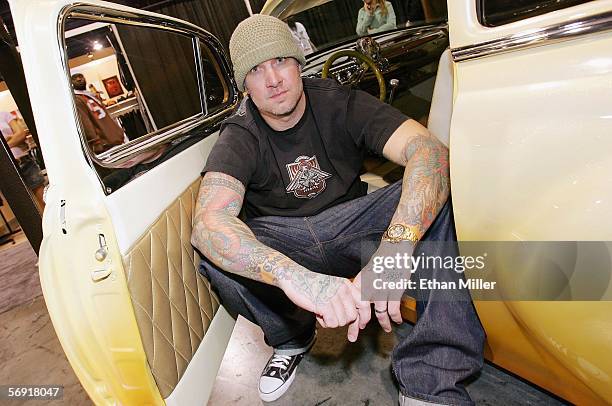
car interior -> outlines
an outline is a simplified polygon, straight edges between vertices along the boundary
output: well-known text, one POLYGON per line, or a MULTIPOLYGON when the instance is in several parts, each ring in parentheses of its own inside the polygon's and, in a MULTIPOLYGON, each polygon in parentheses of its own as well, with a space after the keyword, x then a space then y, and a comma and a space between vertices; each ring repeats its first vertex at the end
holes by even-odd
MULTIPOLYGON (((97 404, 117 399, 126 403, 202 404, 207 400, 235 320, 220 304, 208 281, 198 273, 199 257, 189 242, 201 168, 216 139, 219 122, 230 114, 240 101, 217 39, 199 28, 170 18, 161 20, 156 16, 117 6, 117 10, 81 5, 67 5, 60 10, 63 75, 59 84, 76 98, 70 82, 71 74, 80 73, 97 89, 106 112, 119 122, 125 134, 125 142, 97 154, 89 147, 83 124, 74 106, 69 111, 75 131, 57 143, 78 144, 82 152, 67 157, 74 165, 56 162, 50 153, 48 167, 65 187, 49 188, 48 205, 57 204, 60 213, 45 212, 46 236, 41 249, 41 279, 47 305, 64 351, 86 390, 97 404), (83 268, 92 270, 81 278, 74 278, 74 273, 83 268), (84 45, 94 43, 98 50, 95 55, 84 45)), ((411 71, 412 76, 400 76, 402 70, 389 69, 384 80, 398 76, 401 90, 391 89, 395 106, 423 122, 447 145, 453 87, 451 62, 443 33, 423 32, 418 47, 434 36, 437 58, 411 71)), ((401 177, 401 169, 378 158, 366 162, 362 179, 369 184, 369 192, 401 177)), ((306 76, 313 75, 329 53, 320 55, 303 71, 306 76)), ((407 319, 415 319, 414 303, 407 297, 403 312, 407 319)), ((376 94, 367 81, 359 84, 376 94)), ((346 68, 348 59, 340 59, 340 67, 346 68)), ((342 68, 332 65, 332 77, 342 68)))

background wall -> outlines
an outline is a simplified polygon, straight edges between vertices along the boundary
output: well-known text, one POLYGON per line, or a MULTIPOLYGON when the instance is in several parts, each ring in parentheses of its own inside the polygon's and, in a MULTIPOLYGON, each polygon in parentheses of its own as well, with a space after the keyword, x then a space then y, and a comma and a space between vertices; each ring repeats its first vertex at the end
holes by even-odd
POLYGON ((218 38, 227 50, 231 34, 238 23, 249 16, 244 0, 201 0, 167 1, 151 0, 145 1, 141 0, 137 1, 119 0, 113 2, 144 9, 171 16, 194 23, 210 32, 218 38), (150 4, 139 7, 133 3, 150 3, 150 4))
POLYGON ((17 110, 17 107, 10 93, 6 88, 4 85, 4 91, 0 90, 0 111, 9 112, 16 110, 17 110))

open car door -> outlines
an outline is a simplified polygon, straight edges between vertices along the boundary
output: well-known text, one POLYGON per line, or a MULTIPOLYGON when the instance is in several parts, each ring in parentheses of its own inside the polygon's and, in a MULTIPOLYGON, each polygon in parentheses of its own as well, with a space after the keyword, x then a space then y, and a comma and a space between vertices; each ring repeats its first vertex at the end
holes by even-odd
POLYGON ((229 115, 240 99, 219 40, 197 26, 169 17, 100 1, 43 0, 15 1, 10 2, 37 127, 50 181, 43 220, 44 238, 40 252, 40 276, 46 304, 63 349, 85 390, 96 404, 148 404, 203 405, 207 401, 235 321, 224 309, 207 281, 198 274, 199 259, 190 243, 193 212, 199 187, 200 172, 216 139, 219 122, 229 115), (71 86, 71 75, 79 73, 91 87, 71 86))
POLYGON ((610 174, 612 170, 610 126, 610 94, 612 79, 612 65, 609 54, 612 47, 612 1, 509 1, 472 0, 448 2, 450 35, 455 83, 450 135, 451 183, 458 240, 482 242, 489 247, 518 247, 531 247, 531 258, 510 255, 496 263, 504 301, 487 300, 474 303, 487 333, 487 359, 577 404, 607 404, 612 397, 612 367, 610 329, 612 322, 612 282, 609 250, 612 239, 610 174), (546 257, 545 242, 560 250, 554 257, 546 257), (530 295, 520 295, 516 292, 536 292, 530 295), (557 262, 564 255, 568 263, 557 262))

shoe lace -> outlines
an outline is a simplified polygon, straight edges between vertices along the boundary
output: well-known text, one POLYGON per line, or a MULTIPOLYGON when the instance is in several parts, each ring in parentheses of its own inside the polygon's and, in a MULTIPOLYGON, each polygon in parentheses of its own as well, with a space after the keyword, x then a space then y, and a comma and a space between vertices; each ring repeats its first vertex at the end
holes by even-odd
POLYGON ((287 369, 288 366, 291 358, 291 356, 286 355, 274 354, 269 364, 270 367, 275 367, 280 369, 283 370, 287 369))

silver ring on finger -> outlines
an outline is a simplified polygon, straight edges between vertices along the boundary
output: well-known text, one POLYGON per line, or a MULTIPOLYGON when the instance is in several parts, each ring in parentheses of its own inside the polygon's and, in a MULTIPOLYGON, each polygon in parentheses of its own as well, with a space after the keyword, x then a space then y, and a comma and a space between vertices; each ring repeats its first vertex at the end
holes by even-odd
POLYGON ((387 309, 380 310, 376 309, 374 309, 375 313, 380 314, 382 314, 387 313, 387 309))

